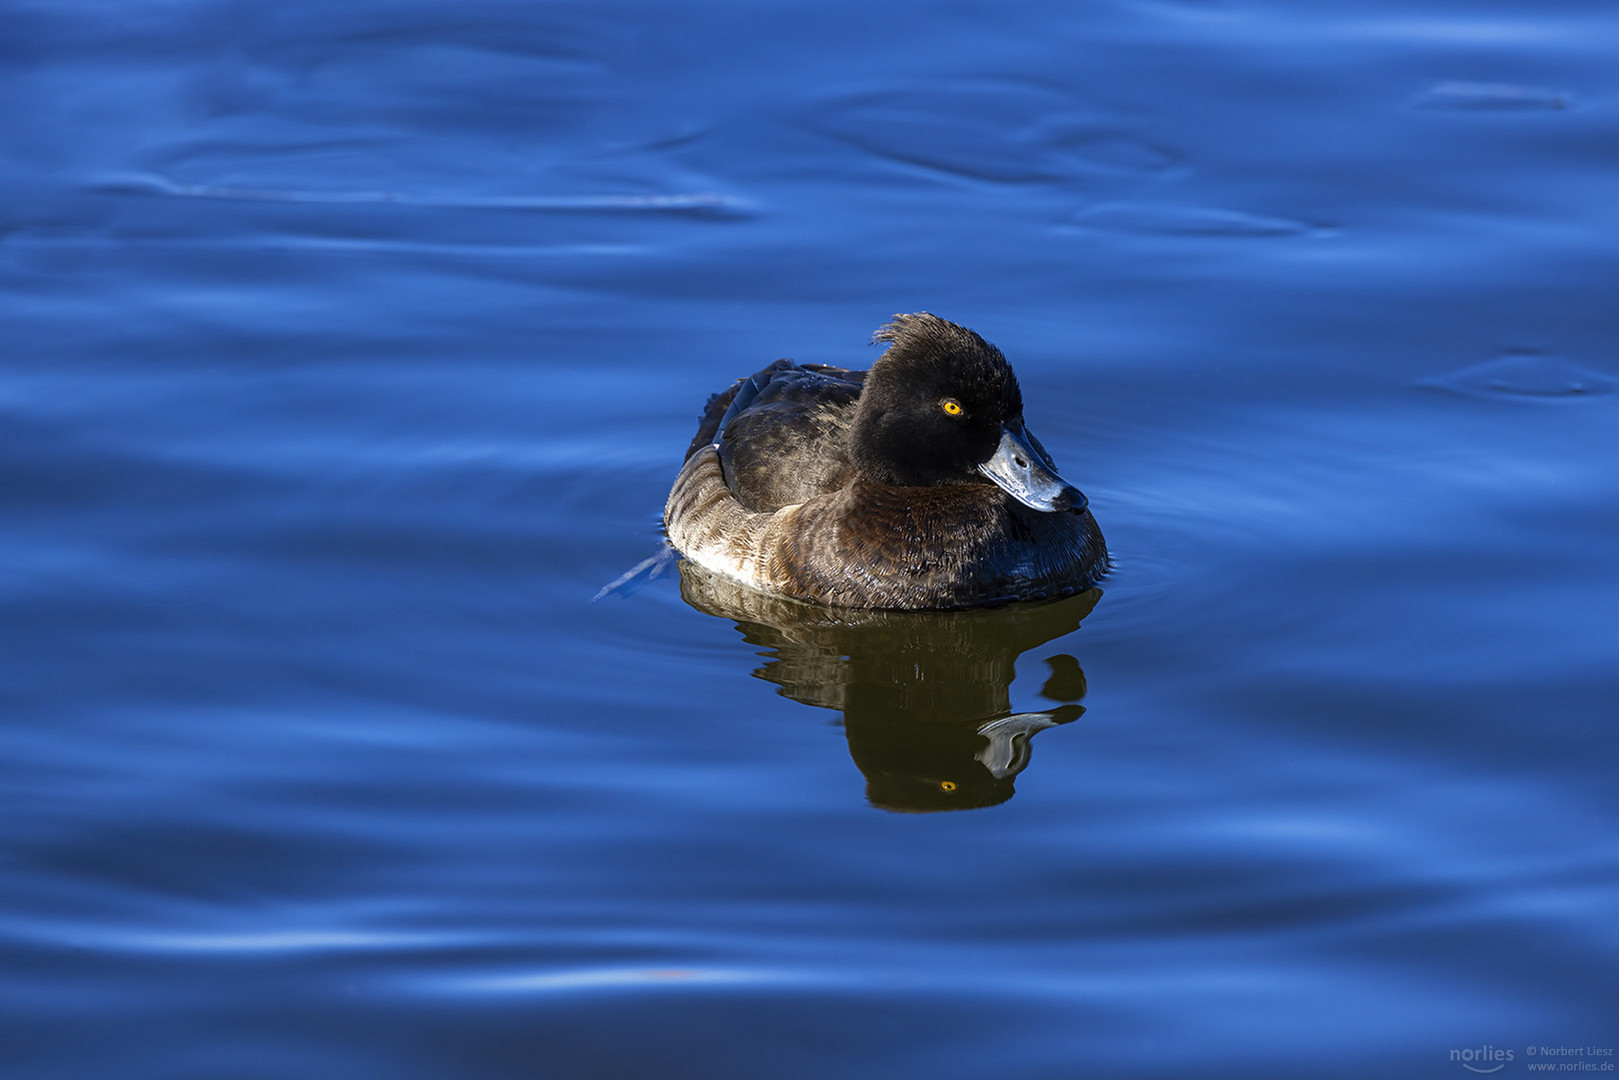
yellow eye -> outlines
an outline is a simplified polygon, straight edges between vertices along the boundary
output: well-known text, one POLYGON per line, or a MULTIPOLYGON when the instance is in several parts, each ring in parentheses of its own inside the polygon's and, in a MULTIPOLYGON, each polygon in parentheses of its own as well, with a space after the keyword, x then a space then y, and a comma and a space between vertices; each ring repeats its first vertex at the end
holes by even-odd
POLYGON ((964 410, 961 404, 953 398, 947 398, 940 402, 941 407, 948 415, 955 416, 963 415, 964 410))
MULTIPOLYGON (((956 790, 957 784, 952 781, 945 780, 940 783, 941 790, 948 792, 956 790)), ((957 408, 959 411, 959 404, 957 408)))

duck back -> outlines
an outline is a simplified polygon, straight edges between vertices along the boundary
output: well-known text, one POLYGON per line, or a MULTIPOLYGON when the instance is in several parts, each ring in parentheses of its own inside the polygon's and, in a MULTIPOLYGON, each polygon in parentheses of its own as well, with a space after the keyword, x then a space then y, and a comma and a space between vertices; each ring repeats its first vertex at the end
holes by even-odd
POLYGON ((784 358, 710 399, 686 458, 717 441, 726 485, 746 510, 764 513, 846 487, 852 478, 847 436, 866 373, 822 365, 800 365, 784 358), (739 395, 747 395, 744 409, 730 410, 739 395))

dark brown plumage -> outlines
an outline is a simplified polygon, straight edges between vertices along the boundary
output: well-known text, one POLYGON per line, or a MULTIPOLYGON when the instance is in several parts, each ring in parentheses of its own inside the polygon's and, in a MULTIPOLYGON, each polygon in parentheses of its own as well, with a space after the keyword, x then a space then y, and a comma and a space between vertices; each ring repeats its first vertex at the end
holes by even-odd
POLYGON ((868 373, 781 360, 711 399, 666 505, 665 520, 673 546, 701 565, 759 588, 832 606, 945 610, 1074 593, 1093 583, 1106 568, 1107 555, 1100 531, 1078 491, 1060 480, 1049 457, 1023 428, 1021 392, 1004 356, 975 333, 926 313, 898 316, 875 336, 890 346, 868 373), (997 479, 990 463, 997 456, 1025 471, 1028 484, 997 479))

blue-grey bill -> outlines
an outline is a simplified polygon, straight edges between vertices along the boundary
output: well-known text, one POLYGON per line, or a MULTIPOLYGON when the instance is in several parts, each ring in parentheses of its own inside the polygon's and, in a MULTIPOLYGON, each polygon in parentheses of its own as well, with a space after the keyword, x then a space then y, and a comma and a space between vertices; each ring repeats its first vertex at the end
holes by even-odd
POLYGON ((1024 505, 1045 512, 1083 512, 1089 504, 1084 494, 1061 478, 1048 464, 1043 454, 1036 451, 1020 424, 1017 428, 1003 425, 1001 440, 993 456, 978 467, 979 471, 1024 505))

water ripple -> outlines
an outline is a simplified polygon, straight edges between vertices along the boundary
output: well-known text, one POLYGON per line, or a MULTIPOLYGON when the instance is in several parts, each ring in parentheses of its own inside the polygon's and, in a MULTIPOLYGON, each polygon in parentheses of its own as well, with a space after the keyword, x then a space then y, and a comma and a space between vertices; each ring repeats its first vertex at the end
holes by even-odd
POLYGON ((430 993, 514 995, 645 989, 660 990, 699 986, 801 983, 803 977, 742 969, 680 967, 676 968, 584 968, 568 970, 515 972, 439 977, 426 981, 422 988, 430 993))
POLYGON ((336 205, 385 205, 448 209, 511 211, 681 214, 733 218, 749 216, 751 209, 746 200, 716 192, 503 196, 429 195, 383 190, 340 191, 276 188, 256 188, 179 183, 157 176, 133 176, 104 180, 91 186, 98 194, 145 195, 253 202, 336 205))
POLYGON ((1470 397, 1518 399, 1585 399, 1612 394, 1619 385, 1619 379, 1604 373, 1585 368, 1564 359, 1535 352, 1514 352, 1418 382, 1422 387, 1470 397))
POLYGON ((808 124, 835 140, 877 157, 961 180, 1002 184, 1036 184, 1082 180, 1137 180, 1165 173, 1179 164, 1181 155, 1123 128, 1117 120, 1066 94, 1019 80, 965 80, 936 85, 856 90, 815 103, 808 124))
POLYGON ((1065 228, 1151 235, 1195 237, 1288 237, 1329 235, 1331 230, 1322 225, 1291 218, 1222 208, 1187 205, 1157 205, 1126 203, 1109 203, 1090 207, 1071 219, 1065 228))
POLYGON ((1447 81, 1436 84, 1417 95, 1412 104, 1418 109, 1448 111, 1561 111, 1575 107, 1577 100, 1573 94, 1561 89, 1506 83, 1459 81, 1447 81))

